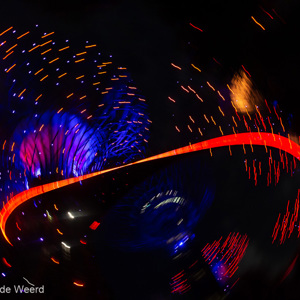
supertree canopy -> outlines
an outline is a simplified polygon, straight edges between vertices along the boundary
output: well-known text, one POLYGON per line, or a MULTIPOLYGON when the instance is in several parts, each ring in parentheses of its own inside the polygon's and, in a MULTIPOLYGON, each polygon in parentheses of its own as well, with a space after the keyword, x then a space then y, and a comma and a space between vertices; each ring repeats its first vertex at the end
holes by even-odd
POLYGON ((142 249, 154 249, 166 247, 171 255, 177 256, 185 247, 185 244, 195 238, 194 229, 211 205, 214 198, 215 189, 215 185, 212 172, 209 171, 208 163, 200 159, 196 164, 191 158, 173 164, 148 177, 140 184, 136 186, 122 199, 118 203, 108 215, 105 221, 109 224, 106 240, 110 242, 112 246, 120 248, 126 251, 138 251, 142 249), (192 182, 194 178, 197 178, 197 183, 192 182))
POLYGON ((85 173, 93 161, 94 167, 100 169, 105 155, 105 148, 103 152, 101 146, 105 147, 105 141, 98 130, 91 127, 75 115, 70 115, 62 113, 60 114, 48 112, 47 114, 43 114, 40 119, 33 117, 25 120, 21 122, 16 129, 12 141, 21 141, 16 143, 16 148, 20 150, 20 154, 15 163, 18 169, 25 169, 27 173, 27 178, 40 176, 43 177, 59 173, 63 176, 67 177, 74 176, 85 173), (98 157, 100 161, 96 161, 98 157))

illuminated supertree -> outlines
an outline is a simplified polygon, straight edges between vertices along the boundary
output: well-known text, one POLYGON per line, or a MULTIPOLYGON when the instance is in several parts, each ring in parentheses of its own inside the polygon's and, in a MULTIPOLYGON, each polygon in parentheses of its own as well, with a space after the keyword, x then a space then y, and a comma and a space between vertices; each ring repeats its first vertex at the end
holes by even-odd
POLYGON ((98 129, 91 127, 75 115, 64 114, 63 112, 59 114, 49 112, 42 115, 39 119, 34 117, 24 120, 16 129, 12 139, 15 143, 16 149, 19 149, 19 155, 14 163, 18 170, 26 169, 26 178, 36 177, 53 177, 49 175, 60 173, 63 177, 77 176, 86 172, 93 161, 95 165, 100 163, 99 170, 105 156, 105 149, 102 151, 101 146, 105 148, 105 139, 101 135, 98 129), (98 157, 100 157, 100 162, 96 162, 98 157))
POLYGON ((105 221, 114 225, 108 227, 107 240, 110 240, 112 245, 127 251, 138 251, 142 249, 168 248, 171 255, 177 256, 186 246, 195 236, 194 229, 198 222, 203 217, 213 201, 215 189, 213 177, 209 169, 208 164, 201 160, 196 164, 190 159, 185 159, 166 168, 146 179, 140 184, 132 189, 113 209, 105 221), (197 178, 197 182, 193 181, 197 178))
POLYGON ((3 198, 8 198, 14 193, 33 186, 36 177, 44 182, 76 176, 99 170, 106 166, 120 165, 142 156, 147 142, 150 122, 147 118, 145 101, 133 85, 129 74, 125 67, 116 67, 111 58, 100 53, 96 44, 87 43, 83 46, 71 45, 69 41, 54 40, 55 32, 42 33, 37 25, 24 33, 11 27, 1 32, 1 67, 4 72, 1 84, 3 90, 1 104, 2 174, 2 191, 5 191, 3 198))

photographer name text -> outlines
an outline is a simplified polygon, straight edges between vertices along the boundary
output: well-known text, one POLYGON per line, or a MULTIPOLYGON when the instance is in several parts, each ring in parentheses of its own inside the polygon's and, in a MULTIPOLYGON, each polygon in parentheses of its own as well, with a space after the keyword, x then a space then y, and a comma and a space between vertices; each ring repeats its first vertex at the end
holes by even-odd
POLYGON ((39 287, 32 286, 30 287, 23 285, 13 285, 13 287, 2 285, 4 286, 0 286, 0 294, 5 294, 14 293, 18 294, 22 293, 29 294, 39 294, 44 293, 44 285, 43 285, 39 287))

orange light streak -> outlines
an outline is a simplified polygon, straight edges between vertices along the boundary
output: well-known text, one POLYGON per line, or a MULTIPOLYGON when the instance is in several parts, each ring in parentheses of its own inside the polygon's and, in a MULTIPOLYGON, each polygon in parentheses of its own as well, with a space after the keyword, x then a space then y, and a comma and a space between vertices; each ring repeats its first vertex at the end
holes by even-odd
POLYGON ((54 34, 54 32, 50 32, 52 33, 49 33, 45 35, 41 36, 41 38, 45 38, 53 34, 54 34))
POLYGON ((50 40, 46 42, 38 46, 42 47, 52 42, 52 40, 50 40))
POLYGON ((26 88, 17 96, 19 97, 23 96, 22 95, 26 90, 26 88))
POLYGON ((200 72, 201 72, 201 70, 193 64, 191 64, 191 66, 200 72))
POLYGON ((45 76, 41 79, 39 80, 42 81, 48 77, 48 75, 45 76))
POLYGON ((77 60, 76 59, 75 63, 78 63, 85 60, 85 58, 77 60))
POLYGON ((225 116, 220 106, 218 106, 219 110, 223 116, 224 117, 225 116))
POLYGON ((40 45, 36 45, 36 46, 32 48, 27 52, 31 52, 39 47, 40 47, 40 45))
POLYGON ((59 261, 52 257, 51 258, 51 259, 54 263, 59 264, 59 261))
POLYGON ((6 53, 10 52, 11 50, 15 48, 18 44, 16 44, 10 48, 7 50, 6 49, 6 53))
POLYGON ((172 66, 180 70, 181 70, 181 67, 178 66, 173 63, 171 63, 172 66))
POLYGON ((96 47, 98 45, 94 44, 92 45, 88 45, 84 47, 86 48, 96 47))
POLYGON ((58 78, 62 78, 64 76, 68 74, 66 73, 64 73, 60 75, 59 74, 58 78))
POLYGON ((43 55, 52 50, 52 48, 49 48, 49 49, 41 53, 41 55, 43 55))
POLYGON ((13 28, 12 25, 11 27, 7 29, 1 33, 0 32, 0 36, 1 36, 13 28))
POLYGON ((208 81, 206 82, 209 87, 214 91, 215 91, 215 89, 208 81))
POLYGON ((79 287, 83 287, 84 285, 84 284, 76 282, 73 282, 73 284, 79 287))
POLYGON ((87 53, 85 50, 84 52, 78 53, 75 55, 78 56, 83 55, 87 53))
POLYGON ((26 35, 30 33, 30 31, 27 32, 23 34, 16 38, 19 39, 20 39, 26 35))
POLYGON ((62 235, 64 234, 58 229, 56 229, 59 234, 62 235))
POLYGON ((7 73, 17 65, 15 64, 11 66, 6 72, 7 73))
POLYGON ((253 16, 251 16, 252 20, 259 26, 264 30, 266 29, 257 21, 256 20, 253 16))
POLYGON ((3 56, 3 60, 4 60, 13 53, 15 52, 13 51, 12 51, 9 53, 4 57, 3 56))
POLYGON ((38 96, 35 100, 36 101, 38 101, 42 96, 42 94, 38 96))
POLYGON ((66 46, 66 47, 59 49, 59 51, 63 51, 69 48, 70 48, 70 46, 66 46))
POLYGON ((36 75, 40 73, 40 72, 44 70, 44 68, 42 68, 35 73, 33 74, 36 75))
POLYGON ((49 62, 49 64, 51 64, 56 61, 59 60, 59 57, 56 58, 49 62))

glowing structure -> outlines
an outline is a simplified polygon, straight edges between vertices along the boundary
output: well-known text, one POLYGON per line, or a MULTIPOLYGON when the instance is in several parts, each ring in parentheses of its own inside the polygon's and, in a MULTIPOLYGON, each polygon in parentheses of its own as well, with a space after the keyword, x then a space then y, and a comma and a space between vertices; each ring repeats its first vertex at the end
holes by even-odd
POLYGON ((19 169, 25 169, 27 174, 27 178, 40 176, 44 178, 52 174, 58 173, 67 178, 81 174, 86 173, 92 162, 100 165, 97 169, 101 169, 101 164, 103 164, 103 158, 106 157, 105 148, 102 150, 101 145, 105 147, 105 142, 102 137, 100 131, 93 128, 86 124, 76 116, 62 113, 58 114, 56 112, 44 114, 38 119, 33 117, 25 120, 18 126, 12 139, 16 142, 16 148, 20 150, 17 157, 20 161, 16 159, 15 166, 19 169), (21 132, 23 128, 28 128, 25 132, 21 132), (100 161, 97 162, 98 157, 100 161))
POLYGON ((195 237, 194 230, 196 225, 205 214, 210 206, 214 198, 215 188, 214 182, 210 173, 207 163, 202 161, 196 163, 188 157, 183 158, 183 159, 161 169, 145 179, 139 184, 132 188, 113 208, 105 220, 114 225, 109 227, 106 239, 110 245, 119 249, 123 249, 126 251, 140 251, 140 249, 153 249, 166 248, 171 256, 176 256, 181 252, 187 250, 187 245, 195 237), (195 178, 198 178, 197 184, 191 184, 195 178))
POLYGON ((0 222, 0 227, 3 235, 8 243, 12 245, 8 237, 7 237, 5 228, 7 220, 13 211, 20 205, 26 201, 44 193, 81 181, 93 177, 122 168, 132 165, 154 160, 187 153, 214 148, 227 146, 248 144, 265 146, 266 147, 272 147, 283 150, 292 155, 300 161, 300 146, 287 138, 275 134, 265 133, 242 133, 234 135, 224 136, 177 149, 137 161, 132 163, 93 173, 50 183, 35 187, 25 191, 13 197, 6 203, 1 211, 0 222))
POLYGON ((142 157, 148 141, 150 121, 147 117, 145 101, 134 86, 126 67, 116 67, 110 56, 100 53, 97 45, 86 41, 85 45, 77 45, 55 37, 55 32, 43 33, 37 24, 27 32, 10 27, 0 33, 0 70, 4 72, 1 84, 2 97, 0 115, 1 152, 0 179, 0 198, 7 201, 12 195, 36 185, 66 178, 74 177, 117 165, 124 164, 142 157))

